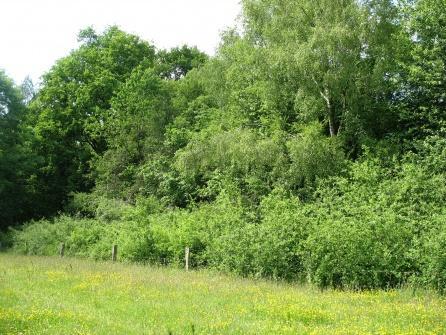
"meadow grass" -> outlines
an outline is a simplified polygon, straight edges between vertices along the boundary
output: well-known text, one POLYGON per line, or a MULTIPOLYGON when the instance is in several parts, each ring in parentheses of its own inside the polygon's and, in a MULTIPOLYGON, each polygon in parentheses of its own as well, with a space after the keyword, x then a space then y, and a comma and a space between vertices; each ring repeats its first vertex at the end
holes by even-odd
POLYGON ((0 334, 218 334, 446 334, 446 300, 434 294, 409 290, 352 292, 320 291, 314 288, 295 285, 235 278, 206 271, 186 271, 169 268, 158 268, 118 263, 101 263, 77 259, 49 257, 32 257, 0 254, 0 334))

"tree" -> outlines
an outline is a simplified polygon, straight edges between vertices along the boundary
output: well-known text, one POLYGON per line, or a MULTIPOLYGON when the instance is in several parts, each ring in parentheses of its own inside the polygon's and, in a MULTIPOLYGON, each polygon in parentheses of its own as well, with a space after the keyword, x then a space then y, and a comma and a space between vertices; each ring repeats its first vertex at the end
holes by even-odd
POLYGON ((168 79, 178 80, 184 77, 192 69, 200 67, 207 61, 208 57, 205 53, 201 52, 195 47, 189 47, 184 44, 181 48, 177 47, 168 51, 162 50, 157 53, 157 61, 156 70, 160 75, 161 78, 168 79))
POLYGON ((30 179, 32 179, 32 172, 36 164, 37 159, 34 153, 30 151, 27 142, 30 135, 22 126, 23 120, 26 114, 26 108, 19 88, 15 86, 12 80, 7 77, 3 71, 0 71, 0 230, 10 225, 18 223, 33 216, 34 213, 32 203, 34 199, 32 197, 32 191, 29 186, 30 179))
POLYGON ((406 45, 402 56, 403 70, 400 82, 401 86, 399 91, 400 105, 401 129, 410 139, 436 135, 446 135, 446 19, 446 3, 442 0, 418 0, 413 8, 408 7, 409 15, 405 33, 406 45))
POLYGON ((93 161, 107 150, 108 145, 106 140, 105 131, 108 121, 107 117, 111 104, 111 99, 137 66, 143 63, 150 65, 154 62, 155 52, 152 46, 133 35, 129 35, 115 27, 110 27, 103 34, 98 34, 91 28, 81 31, 79 38, 81 45, 68 56, 58 61, 48 73, 44 75, 40 91, 31 104, 32 116, 28 119, 38 139, 33 149, 45 158, 45 163, 40 170, 39 179, 50 191, 43 192, 53 211, 58 210, 70 192, 90 190, 94 184, 91 174, 93 161))
POLYGON ((116 94, 111 103, 111 107, 108 117, 109 121, 106 126, 107 140, 109 147, 103 157, 99 159, 98 168, 98 188, 112 197, 122 198, 130 201, 134 200, 141 187, 141 178, 138 178, 138 171, 142 164, 149 160, 158 159, 157 154, 162 151, 165 129, 166 125, 172 120, 173 114, 171 99, 173 83, 163 80, 150 68, 139 66, 116 94))
POLYGON ((167 51, 157 52, 155 64, 144 63, 137 67, 125 83, 117 92, 112 100, 106 128, 108 147, 102 158, 98 158, 97 171, 97 189, 111 197, 117 197, 133 203, 140 195, 152 195, 165 199, 167 203, 178 204, 185 196, 181 191, 170 165, 175 150, 178 143, 174 144, 170 135, 187 130, 172 121, 177 118, 187 113, 187 105, 193 99, 188 94, 197 95, 188 90, 196 91, 196 87, 186 84, 191 81, 186 79, 189 73, 203 66, 207 60, 207 56, 196 49, 185 46, 167 51))
POLYGON ((392 13, 392 3, 388 0, 358 3, 354 0, 324 0, 315 2, 306 0, 289 1, 275 0, 244 0, 243 4, 247 34, 255 45, 268 50, 268 58, 276 71, 284 73, 279 78, 287 78, 295 83, 296 88, 294 108, 303 122, 319 119, 326 124, 329 135, 333 137, 343 132, 351 136, 367 129, 364 125, 370 118, 366 113, 374 113, 373 119, 380 120, 385 109, 375 105, 386 86, 389 67, 385 64, 392 59, 392 51, 380 42, 386 38, 392 40, 395 31, 382 29, 387 23, 391 29, 395 24, 393 16, 386 17, 376 8, 387 6, 386 14, 392 13))

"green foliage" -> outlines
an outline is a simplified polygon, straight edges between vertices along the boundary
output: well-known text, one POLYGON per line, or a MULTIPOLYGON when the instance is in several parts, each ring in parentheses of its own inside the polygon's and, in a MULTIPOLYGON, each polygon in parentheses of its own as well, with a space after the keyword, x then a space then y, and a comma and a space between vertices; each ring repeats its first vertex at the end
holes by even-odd
MULTIPOLYGON (((139 200, 136 207, 122 207, 120 215, 110 209, 117 204, 104 199, 98 200, 95 209, 89 209, 98 219, 76 219, 61 217, 53 222, 43 221, 32 223, 13 233, 14 248, 18 251, 46 255, 55 253, 60 242, 66 242, 68 254, 104 259, 109 258, 111 245, 118 243, 122 260, 170 264, 182 264, 185 246, 191 247, 193 267, 206 266, 247 276, 261 276, 291 280, 307 280, 320 286, 358 289, 395 287, 413 280, 440 290, 444 290, 444 223, 443 206, 446 196, 444 175, 431 176, 423 166, 408 162, 401 165, 398 169, 386 167, 373 157, 368 157, 364 161, 351 164, 348 174, 320 181, 312 201, 305 203, 282 189, 276 189, 261 201, 258 215, 252 215, 242 203, 242 197, 230 190, 221 192, 212 204, 202 204, 187 210, 162 211, 162 206, 154 199, 139 200), (109 211, 100 208, 103 204, 109 211)), ((86 195, 76 195, 73 202, 81 209, 85 200, 86 195)))
POLYGON ((128 200, 134 200, 141 186, 141 179, 138 174, 139 168, 143 163, 154 158, 160 150, 164 135, 165 127, 172 118, 173 111, 170 103, 171 95, 169 83, 163 81, 155 74, 151 68, 137 67, 112 100, 110 113, 108 117, 109 121, 106 126, 107 138, 109 148, 97 162, 98 178, 98 189, 108 195, 128 200))
POLYGON ((441 0, 418 0, 410 10, 406 26, 406 42, 404 46, 405 56, 402 60, 404 80, 402 81, 400 94, 402 102, 399 111, 403 133, 402 136, 407 138, 409 143, 412 139, 445 134, 446 90, 445 82, 446 70, 446 3, 441 0))
MULTIPOLYGON (((190 211, 183 211, 179 210, 162 213, 150 217, 149 221, 155 246, 161 260, 177 264, 182 263, 184 258, 184 247, 189 246, 192 251, 192 264, 195 266, 209 266, 221 269, 232 270, 236 267, 231 263, 237 258, 232 249, 231 244, 236 241, 232 239, 234 232, 243 227, 242 208, 239 204, 232 202, 227 196, 223 195, 213 204, 203 205, 190 211)), ((239 258, 238 262, 244 263, 239 258)))
POLYGON ((12 230, 13 250, 20 253, 35 255, 52 255, 56 254, 60 244, 71 232, 74 229, 75 221, 62 216, 58 221, 62 223, 60 225, 56 225, 50 221, 44 220, 36 222, 32 221, 20 228, 20 230, 12 230))
POLYGON ((209 134, 204 134, 203 138, 192 140, 187 146, 176 153, 175 167, 187 181, 196 183, 195 188, 202 188, 200 195, 214 198, 223 187, 225 180, 229 180, 244 193, 251 202, 258 202, 260 197, 268 193, 276 180, 283 175, 286 164, 285 148, 279 139, 269 138, 263 138, 253 131, 246 129, 235 129, 231 131, 220 131, 209 134))
POLYGON ((35 169, 41 158, 30 148, 30 143, 33 139, 32 131, 23 125, 23 119, 27 112, 22 95, 18 87, 0 69, 0 230, 4 230, 8 226, 20 221, 28 220, 36 214, 35 206, 41 204, 35 191, 32 184, 35 177, 35 169))
POLYGON ((245 0, 243 4, 247 35, 252 42, 263 47, 271 64, 274 79, 279 81, 276 85, 294 83, 290 88, 294 91, 295 100, 290 107, 297 111, 299 119, 320 120, 326 125, 328 133, 333 136, 344 133, 351 140, 357 141, 358 133, 381 128, 380 121, 388 119, 381 96, 386 94, 388 87, 385 76, 392 76, 393 53, 391 41, 395 41, 398 30, 395 26, 394 9, 391 2, 377 1, 363 3, 351 0, 345 1, 320 1, 316 3, 307 0, 289 1, 263 0, 259 1, 245 0), (369 122, 373 122, 373 128, 367 128, 369 122), (382 3, 387 3, 383 14, 382 3))
POLYGON ((26 120, 36 136, 32 149, 45 159, 37 171, 34 186, 43 198, 46 205, 39 215, 51 215, 62 207, 66 203, 68 195, 72 192, 85 192, 91 190, 94 183, 91 173, 91 166, 98 155, 102 155, 108 147, 105 129, 108 122, 107 116, 111 107, 111 99, 136 67, 143 62, 153 65, 155 54, 154 48, 134 35, 129 35, 115 27, 111 27, 98 36, 91 28, 80 33, 81 46, 66 57, 59 60, 48 73, 44 75, 40 90, 30 105, 31 111, 26 120))
POLYGON ((52 221, 43 220, 26 225, 19 230, 12 230, 13 250, 19 253, 34 255, 56 255, 59 249, 60 243, 66 243, 65 255, 70 256, 89 257, 95 259, 108 260, 111 256, 111 248, 113 244, 119 244, 120 259, 134 261, 140 261, 147 260, 153 254, 151 249, 150 236, 145 225, 130 221, 113 222, 109 222, 91 219, 69 218, 71 217, 61 216, 52 221))
POLYGON ((291 162, 288 181, 298 186, 308 184, 312 185, 316 178, 324 178, 337 174, 342 170, 344 163, 344 155, 337 138, 328 138, 323 135, 319 124, 310 124, 298 135, 287 141, 287 145, 291 162))
POLYGON ((253 239, 251 249, 253 249, 253 273, 257 276, 263 276, 274 278, 293 280, 303 280, 305 275, 304 260, 304 244, 307 238, 312 223, 308 218, 308 214, 304 205, 298 198, 287 195, 282 189, 277 189, 267 197, 263 199, 260 207, 261 213, 261 222, 255 225, 252 230, 253 239))
POLYGON ((137 37, 112 27, 99 34, 89 27, 79 34, 80 47, 61 60, 44 76, 40 91, 36 92, 29 81, 22 86, 24 97, 10 80, 0 71, 0 228, 32 218, 36 219, 11 233, 16 251, 46 255, 54 253, 61 241, 67 244, 67 254, 107 260, 112 244, 118 243, 122 260, 179 265, 183 260, 185 246, 191 247, 193 267, 210 267, 243 275, 302 281, 307 280, 321 287, 364 289, 395 287, 410 282, 445 291, 444 226, 444 202, 446 197, 445 86, 445 4, 443 0, 390 1, 320 0, 242 0, 242 29, 227 29, 214 58, 186 46, 160 51, 137 37))
POLYGON ((5 232, 1 231, 0 232, 0 251, 5 251, 9 249, 13 246, 13 243, 10 230, 5 232))
POLYGON ((114 221, 122 219, 134 209, 121 200, 110 198, 100 195, 97 193, 78 193, 72 194, 71 200, 66 207, 65 211, 70 214, 77 217, 93 218, 97 218, 100 220, 108 222, 114 221))
POLYGON ((419 266, 422 238, 430 234, 435 225, 431 221, 432 214, 441 212, 446 192, 444 186, 444 176, 431 176, 421 167, 409 163, 402 165, 398 170, 384 168, 371 158, 361 163, 354 163, 349 177, 337 177, 326 183, 322 184, 318 191, 319 200, 312 204, 315 222, 307 244, 308 260, 307 268, 312 280, 323 286, 336 286, 357 288, 393 286, 405 282, 408 277, 417 275, 420 270, 419 266))
POLYGON ((203 65, 207 61, 208 57, 207 55, 201 52, 195 47, 191 48, 184 44, 181 48, 174 48, 168 51, 163 50, 157 53, 157 64, 155 67, 161 78, 167 79, 180 80, 190 71, 203 65))
POLYGON ((430 234, 425 237, 422 251, 421 266, 422 277, 418 280, 423 284, 436 289, 443 294, 446 293, 446 256, 445 252, 446 248, 446 233, 445 214, 433 218, 435 225, 430 234))

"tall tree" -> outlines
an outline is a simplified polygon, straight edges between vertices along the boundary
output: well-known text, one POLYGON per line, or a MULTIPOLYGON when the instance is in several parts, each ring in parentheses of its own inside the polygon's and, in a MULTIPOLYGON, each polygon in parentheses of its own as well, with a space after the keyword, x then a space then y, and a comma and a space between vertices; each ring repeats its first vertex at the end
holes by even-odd
POLYGON ((32 199, 32 191, 29 187, 29 182, 32 177, 33 170, 36 162, 36 158, 27 145, 28 136, 32 134, 27 134, 27 130, 23 128, 23 120, 25 116, 26 110, 20 90, 5 74, 4 72, 0 70, 0 230, 9 225, 17 223, 33 216, 32 199))
POLYGON ((136 36, 127 34, 116 27, 110 27, 103 34, 98 34, 91 28, 84 29, 79 35, 80 47, 64 58, 58 61, 48 73, 44 75, 39 95, 31 103, 32 115, 28 120, 34 128, 37 138, 35 150, 45 157, 45 164, 40 170, 40 177, 49 188, 48 203, 53 204, 53 210, 58 210, 70 192, 87 191, 95 184, 89 176, 93 158, 102 155, 107 149, 105 133, 108 111, 111 105, 111 99, 137 66, 144 62, 153 65, 155 54, 154 48, 136 36))
POLYGON ((174 83, 161 79, 151 67, 139 66, 132 74, 113 99, 106 127, 108 148, 103 157, 99 159, 98 170, 98 188, 111 197, 118 197, 130 201, 134 200, 141 187, 141 180, 138 176, 139 169, 145 162, 157 159, 157 154, 162 152, 165 129, 166 125, 172 120, 173 114, 171 99, 174 83))
POLYGON ((406 28, 406 43, 402 60, 404 69, 401 80, 402 84, 399 95, 402 102, 400 106, 401 124, 402 131, 411 138, 421 138, 438 134, 446 135, 446 12, 446 2, 442 0, 418 0, 413 7, 408 7, 409 15, 406 28))
POLYGON ((293 1, 271 0, 245 0, 243 3, 247 33, 255 45, 269 50, 268 58, 276 70, 285 74, 281 76, 287 78, 296 83, 295 108, 301 119, 318 118, 326 123, 328 132, 333 138, 342 132, 353 133, 364 130, 365 119, 371 119, 364 113, 374 112, 373 119, 380 119, 385 109, 378 109, 375 103, 387 79, 389 67, 385 64, 392 59, 391 51, 380 43, 386 38, 392 40, 394 31, 381 29, 385 23, 393 26, 395 22, 393 17, 386 17, 376 8, 383 7, 385 2, 389 10, 385 13, 391 13, 392 5, 390 1, 359 2, 354 0, 323 0, 317 1, 299 0, 293 1))

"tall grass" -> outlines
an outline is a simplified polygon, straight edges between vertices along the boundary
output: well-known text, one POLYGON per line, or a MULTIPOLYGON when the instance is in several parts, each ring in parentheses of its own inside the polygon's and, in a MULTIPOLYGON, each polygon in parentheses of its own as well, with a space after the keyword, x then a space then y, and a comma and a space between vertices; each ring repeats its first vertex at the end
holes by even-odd
POLYGON ((29 257, 0 254, 0 333, 13 335, 87 334, 227 334, 403 334, 421 335, 446 333, 446 301, 426 292, 422 294, 404 290, 351 292, 345 292, 330 290, 322 291, 307 287, 260 280, 249 280, 225 276, 206 271, 187 272, 173 269, 97 262, 68 258, 62 259, 55 257, 29 257))

